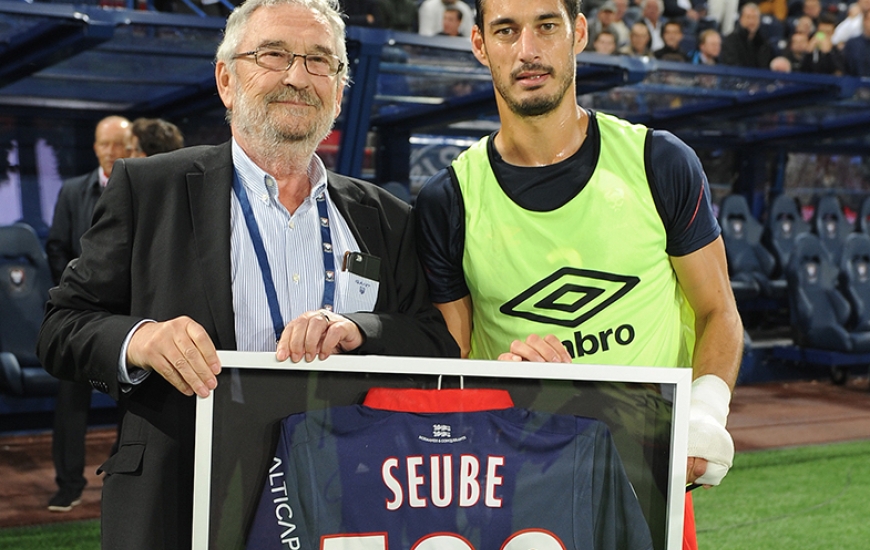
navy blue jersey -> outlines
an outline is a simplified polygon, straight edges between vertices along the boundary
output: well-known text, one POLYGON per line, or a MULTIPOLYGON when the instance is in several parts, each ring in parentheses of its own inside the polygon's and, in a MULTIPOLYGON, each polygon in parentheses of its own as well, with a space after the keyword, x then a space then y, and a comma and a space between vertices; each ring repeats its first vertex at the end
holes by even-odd
MULTIPOLYGON (((671 256, 684 256, 700 249, 714 241, 721 232, 712 210, 709 185, 699 159, 692 149, 671 133, 659 130, 649 130, 644 155, 647 177, 657 210, 667 233, 666 252, 671 256)), ((418 229, 418 252, 426 273, 432 301, 436 303, 452 302, 469 295, 462 266, 465 238, 465 213, 462 195, 448 170, 444 169, 432 176, 420 192, 415 206, 418 229)), ((600 134, 594 111, 586 111, 590 114, 586 140, 573 156, 557 164, 532 168, 513 166, 503 161, 494 146, 494 139, 489 140, 490 158, 494 159, 493 170, 506 193, 526 210, 544 212, 560 208, 582 191, 596 167, 600 150, 600 134)))
POLYGON ((507 393, 501 390, 402 390, 372 389, 363 404, 292 415, 283 420, 277 450, 268 471, 263 493, 248 539, 248 549, 351 550, 419 550, 606 549, 652 549, 650 532, 606 426, 595 419, 540 413, 514 407, 507 393))

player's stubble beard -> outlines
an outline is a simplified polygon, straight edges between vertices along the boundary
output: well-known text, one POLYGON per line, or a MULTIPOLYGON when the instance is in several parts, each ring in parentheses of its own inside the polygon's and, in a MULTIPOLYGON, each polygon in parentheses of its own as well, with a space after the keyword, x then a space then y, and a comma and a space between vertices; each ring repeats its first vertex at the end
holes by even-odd
MULTIPOLYGON (((507 75, 507 79, 503 78, 500 70, 493 70, 493 80, 496 90, 503 99, 510 110, 519 117, 530 118, 544 115, 556 109, 563 100, 574 79, 574 71, 568 70, 557 73, 553 67, 538 63, 526 63, 507 75), (518 74, 525 71, 533 71, 546 72, 557 81, 557 88, 551 95, 539 95, 524 99, 518 99, 512 93, 511 85, 516 82, 518 74)), ((576 62, 571 54, 570 62, 576 62)))
MULTIPOLYGON (((241 132, 265 158, 284 158, 297 155, 305 157, 310 156, 331 131, 334 123, 332 112, 326 109, 318 96, 304 89, 297 89, 287 86, 278 89, 266 95, 258 102, 246 95, 237 80, 234 91, 235 95, 234 108, 226 114, 228 119, 232 123, 234 130, 241 132), (277 102, 289 100, 301 101, 317 110, 313 119, 303 115, 297 116, 291 113, 276 114, 270 113, 270 109, 284 109, 288 108, 277 102)), ((302 107, 304 111, 312 108, 302 107)))

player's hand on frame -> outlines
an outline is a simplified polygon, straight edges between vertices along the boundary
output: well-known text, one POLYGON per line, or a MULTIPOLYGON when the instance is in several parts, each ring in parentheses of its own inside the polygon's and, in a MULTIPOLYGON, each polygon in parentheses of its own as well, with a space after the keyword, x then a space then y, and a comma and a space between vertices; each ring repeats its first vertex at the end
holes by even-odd
POLYGON ((708 486, 715 486, 720 484, 732 465, 735 452, 733 439, 726 429, 726 425, 731 395, 730 387, 719 376, 708 374, 695 379, 692 384, 692 392, 689 411, 687 482, 708 486))
POLYGON ((304 359, 309 362, 316 357, 322 360, 335 353, 351 351, 362 345, 363 337, 357 325, 347 318, 335 313, 324 310, 317 310, 304 313, 292 321, 285 327, 277 346, 276 357, 280 362, 289 358, 294 363, 304 359))
POLYGON ((205 398, 217 385, 216 375, 220 373, 221 367, 214 344, 203 327, 187 316, 183 316, 164 322, 147 322, 138 327, 131 337, 126 354, 127 365, 155 371, 181 392, 188 396, 197 395, 205 398))
POLYGON ((515 340, 511 343, 510 351, 499 355, 498 359, 502 361, 521 361, 571 363, 572 360, 567 350, 560 340, 555 336, 551 334, 542 338, 535 333, 527 337, 525 341, 515 340))

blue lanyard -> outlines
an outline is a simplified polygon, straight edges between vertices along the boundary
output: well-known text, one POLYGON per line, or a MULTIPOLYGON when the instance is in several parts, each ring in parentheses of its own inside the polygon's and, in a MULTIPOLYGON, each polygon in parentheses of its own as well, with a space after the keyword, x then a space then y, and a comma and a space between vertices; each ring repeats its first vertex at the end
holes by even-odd
POLYGON ((330 223, 326 198, 326 191, 323 191, 316 199, 317 206, 320 218, 320 230, 324 260, 324 267, 325 271, 324 282, 324 291, 321 308, 332 312, 334 308, 335 284, 335 272, 333 248, 331 237, 330 223))
MULTIPOLYGON (((259 265, 263 281, 277 342, 280 338, 285 326, 281 312, 274 281, 261 234, 246 192, 237 174, 235 174, 233 188, 238 199, 259 265)), ((324 257, 325 276, 324 281, 324 292, 322 302, 322 308, 332 312, 334 305, 335 283, 335 274, 333 250, 325 192, 318 196, 316 200, 320 221, 320 232, 324 257)))

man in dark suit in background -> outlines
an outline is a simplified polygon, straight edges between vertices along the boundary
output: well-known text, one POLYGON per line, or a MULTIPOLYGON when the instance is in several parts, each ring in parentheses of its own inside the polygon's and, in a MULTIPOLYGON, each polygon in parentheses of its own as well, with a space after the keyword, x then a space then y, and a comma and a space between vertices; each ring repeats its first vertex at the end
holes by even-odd
POLYGON ((743 5, 740 12, 739 25, 733 32, 723 38, 719 62, 724 65, 740 66, 752 68, 768 69, 774 53, 768 40, 760 30, 761 22, 761 12, 756 4, 750 2, 743 5))
POLYGON ((438 311, 429 302, 427 285, 415 252, 414 224, 409 206, 373 185, 327 172, 314 152, 338 115, 348 72, 343 23, 333 0, 250 0, 233 11, 216 58, 216 87, 228 111, 233 140, 216 147, 191 147, 156 157, 119 161, 83 242, 82 256, 65 271, 60 286, 52 291, 37 351, 46 368, 58 377, 86 382, 115 397, 129 391, 119 450, 105 465, 102 524, 103 548, 146 549, 189 548, 191 536, 195 395, 205 396, 216 387, 221 368, 216 350, 272 351, 279 360, 312 360, 343 352, 429 356, 458 356, 458 349, 438 311), (374 269, 361 275, 343 269, 342 259, 347 251, 374 269))
MULTIPOLYGON (((119 116, 108 116, 97 124, 93 148, 100 166, 89 173, 65 181, 60 191, 46 245, 46 250, 53 279, 56 285, 69 261, 81 255, 80 238, 90 226, 94 208, 107 183, 115 161, 130 155, 131 124, 127 119, 119 116)), ((66 513, 81 502, 81 495, 87 481, 84 476, 85 456, 85 439, 92 388, 87 384, 65 380, 60 383, 56 403, 52 443, 52 456, 59 490, 49 501, 48 510, 66 513)))

